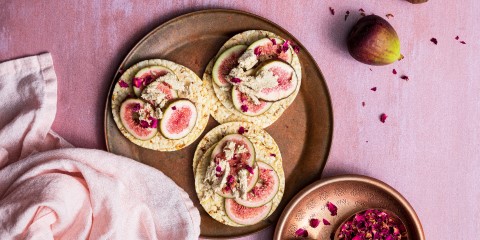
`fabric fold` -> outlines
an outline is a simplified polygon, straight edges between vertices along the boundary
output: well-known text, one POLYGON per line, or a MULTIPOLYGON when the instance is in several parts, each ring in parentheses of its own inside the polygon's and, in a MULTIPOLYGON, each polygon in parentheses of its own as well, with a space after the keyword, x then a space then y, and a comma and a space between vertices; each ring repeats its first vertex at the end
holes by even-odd
POLYGON ((124 157, 98 150, 75 148, 50 129, 56 114, 57 88, 57 80, 50 53, 0 63, 0 105, 6 109, 0 116, 0 239, 197 239, 200 233, 200 218, 199 213, 186 193, 169 178, 158 170, 124 157))

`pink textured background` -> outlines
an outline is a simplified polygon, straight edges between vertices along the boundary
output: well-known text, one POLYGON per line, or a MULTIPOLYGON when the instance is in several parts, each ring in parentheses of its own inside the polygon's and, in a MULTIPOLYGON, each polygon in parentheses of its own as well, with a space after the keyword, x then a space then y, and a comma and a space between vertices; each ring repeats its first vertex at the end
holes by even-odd
MULTIPOLYGON (((344 173, 355 173, 367 175, 383 180, 398 190, 410 201, 422 221, 427 239, 473 239, 480 235, 480 146, 480 79, 479 75, 480 29, 480 0, 446 1, 431 1, 425 4, 413 5, 403 0, 375 1, 334 0, 316 1, 182 1, 152 1, 145 3, 124 0, 104 1, 46 1, 2 0, 0 4, 0 61, 48 51, 52 53, 58 78, 59 104, 53 129, 76 146, 104 149, 103 114, 107 91, 116 68, 127 53, 145 34, 168 19, 195 10, 210 8, 229 8, 245 10, 270 19, 288 30, 300 40, 314 56, 328 83, 333 103, 335 127, 333 144, 324 177, 344 173), (383 16, 391 12, 395 17, 389 20, 400 36, 404 60, 385 67, 371 67, 358 63, 349 56, 344 43, 345 34, 358 18, 358 8, 383 16), (383 125, 377 118, 384 111, 389 117, 383 125), (468 44, 463 45, 454 39, 457 34, 468 44), (398 78, 402 73, 410 76, 408 82, 398 78), (328 9, 331 5, 337 14, 331 17, 328 9), (429 41, 432 37, 438 38, 438 46, 429 41), (348 9, 351 14, 346 22, 343 18, 348 9), (370 91, 371 87, 378 87, 376 92, 370 91), (394 67, 399 75, 391 74, 394 67)), ((267 239, 272 237, 272 228, 244 239, 267 239)))

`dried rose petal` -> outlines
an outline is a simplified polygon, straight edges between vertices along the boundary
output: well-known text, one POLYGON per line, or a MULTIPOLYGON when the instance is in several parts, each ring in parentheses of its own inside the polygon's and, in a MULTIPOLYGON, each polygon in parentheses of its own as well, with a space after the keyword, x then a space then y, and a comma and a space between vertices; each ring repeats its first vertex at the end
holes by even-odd
POLYGON ((133 78, 133 85, 138 88, 140 88, 143 84, 144 80, 140 78, 133 78))
POLYGON ((373 91, 376 91, 377 89, 378 88, 374 87, 370 89, 373 91))
POLYGON ((464 41, 460 41, 461 44, 466 44, 466 42, 464 41))
POLYGON ((247 165, 246 165, 245 169, 251 174, 254 174, 253 168, 251 166, 247 165))
POLYGON ((148 128, 149 126, 148 122, 144 120, 140 120, 140 126, 143 128, 148 128))
POLYGON ((247 112, 248 110, 248 106, 246 105, 241 105, 241 109, 243 112, 247 112))
POLYGON ((138 103, 134 105, 132 109, 133 112, 138 112, 139 111, 141 107, 140 104, 138 104, 138 103))
POLYGON ((364 107, 365 106, 365 102, 362 102, 362 106, 364 107))
POLYGON ((259 56, 261 54, 261 50, 260 47, 256 47, 254 50, 254 54, 257 56, 259 56))
POLYGON ((394 17, 394 15, 390 13, 386 14, 387 19, 391 19, 389 18, 394 17))
POLYGON ((292 46, 294 51, 294 52, 298 54, 300 51, 300 47, 298 45, 294 45, 292 46))
POLYGON ((128 82, 127 84, 124 80, 120 80, 119 83, 120 87, 123 88, 128 88, 129 87, 128 82))
POLYGON ((369 69, 370 71, 374 71, 370 68, 369 69))
POLYGON ((394 74, 398 74, 397 73, 396 69, 393 69, 392 73, 394 74))
POLYGON ((149 126, 151 128, 157 128, 158 124, 158 120, 156 118, 150 117, 149 116, 149 120, 151 120, 151 122, 149 126))
POLYGON ((324 218, 323 217, 323 221, 322 219, 324 225, 330 225, 330 222, 324 218))
POLYGON ((219 166, 217 166, 216 169, 217 172, 221 172, 222 170, 223 169, 219 166))
POLYGON ((232 77, 231 82, 235 83, 239 83, 243 81, 239 78, 233 78, 232 77))
POLYGON ((349 11, 346 11, 346 14, 344 20, 346 21, 350 13, 349 11))
POLYGON ((331 15, 335 15, 335 10, 331 7, 329 7, 329 8, 331 15))
POLYGON ((364 12, 366 11, 362 8, 360 8, 359 10, 360 12, 364 12))
POLYGON ((310 220, 310 226, 313 228, 319 227, 318 226, 320 222, 319 219, 313 218, 310 220))
POLYGON ((277 44, 275 39, 273 38, 271 39, 270 39, 273 45, 276 45, 277 44))
POLYGON ((431 38, 430 41, 436 45, 437 45, 438 42, 436 38, 431 38))
POLYGON ((410 80, 409 79, 409 77, 405 75, 402 75, 401 78, 402 79, 406 81, 410 80))
POLYGON ((302 237, 308 237, 308 231, 306 229, 300 228, 295 232, 296 237, 297 236, 302 237))
POLYGON ((175 110, 177 109, 176 106, 174 106, 170 109, 175 110))
POLYGON ((455 40, 459 40, 459 36, 457 36, 456 35, 455 40))
POLYGON ((282 46, 282 50, 283 52, 287 52, 289 48, 290 42, 289 40, 285 40, 285 41, 282 46))
POLYGON ((224 190, 228 192, 229 191, 231 190, 230 186, 227 185, 224 189, 224 190))
POLYGON ((385 123, 385 119, 386 120, 388 116, 384 113, 383 112, 380 116, 380 121, 383 123, 385 123))
POLYGON ((232 175, 228 175, 227 179, 227 183, 230 184, 232 184, 234 181, 235 180, 233 176, 232 175))
POLYGON ((270 156, 275 157, 276 157, 276 154, 272 153, 271 152, 270 156))
POLYGON ((239 133, 237 134, 244 134, 245 132, 245 128, 242 126, 240 126, 237 132, 239 133))
POLYGON ((338 209, 333 203, 329 202, 328 201, 326 205, 331 214, 331 216, 335 216, 337 215, 337 211, 338 209))

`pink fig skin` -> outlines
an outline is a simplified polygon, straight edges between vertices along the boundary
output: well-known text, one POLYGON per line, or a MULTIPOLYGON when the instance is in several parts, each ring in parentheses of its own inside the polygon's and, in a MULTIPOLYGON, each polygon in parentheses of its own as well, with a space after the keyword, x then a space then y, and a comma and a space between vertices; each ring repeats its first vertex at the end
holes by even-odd
POLYGON ((397 34, 393 27, 384 19, 376 15, 370 15, 360 19, 353 27, 348 35, 347 42, 349 52, 353 58, 363 63, 371 65, 385 65, 393 63, 401 58, 400 49, 400 42, 397 34))

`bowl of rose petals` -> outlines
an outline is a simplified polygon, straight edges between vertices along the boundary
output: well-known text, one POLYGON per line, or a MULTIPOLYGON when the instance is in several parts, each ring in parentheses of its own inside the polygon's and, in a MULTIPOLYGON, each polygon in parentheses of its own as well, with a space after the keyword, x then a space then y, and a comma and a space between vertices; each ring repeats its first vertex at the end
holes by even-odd
POLYGON ((405 226, 398 216, 392 212, 384 209, 367 209, 355 213, 341 223, 335 233, 334 238, 336 240, 389 240, 404 240, 409 238, 405 226))

